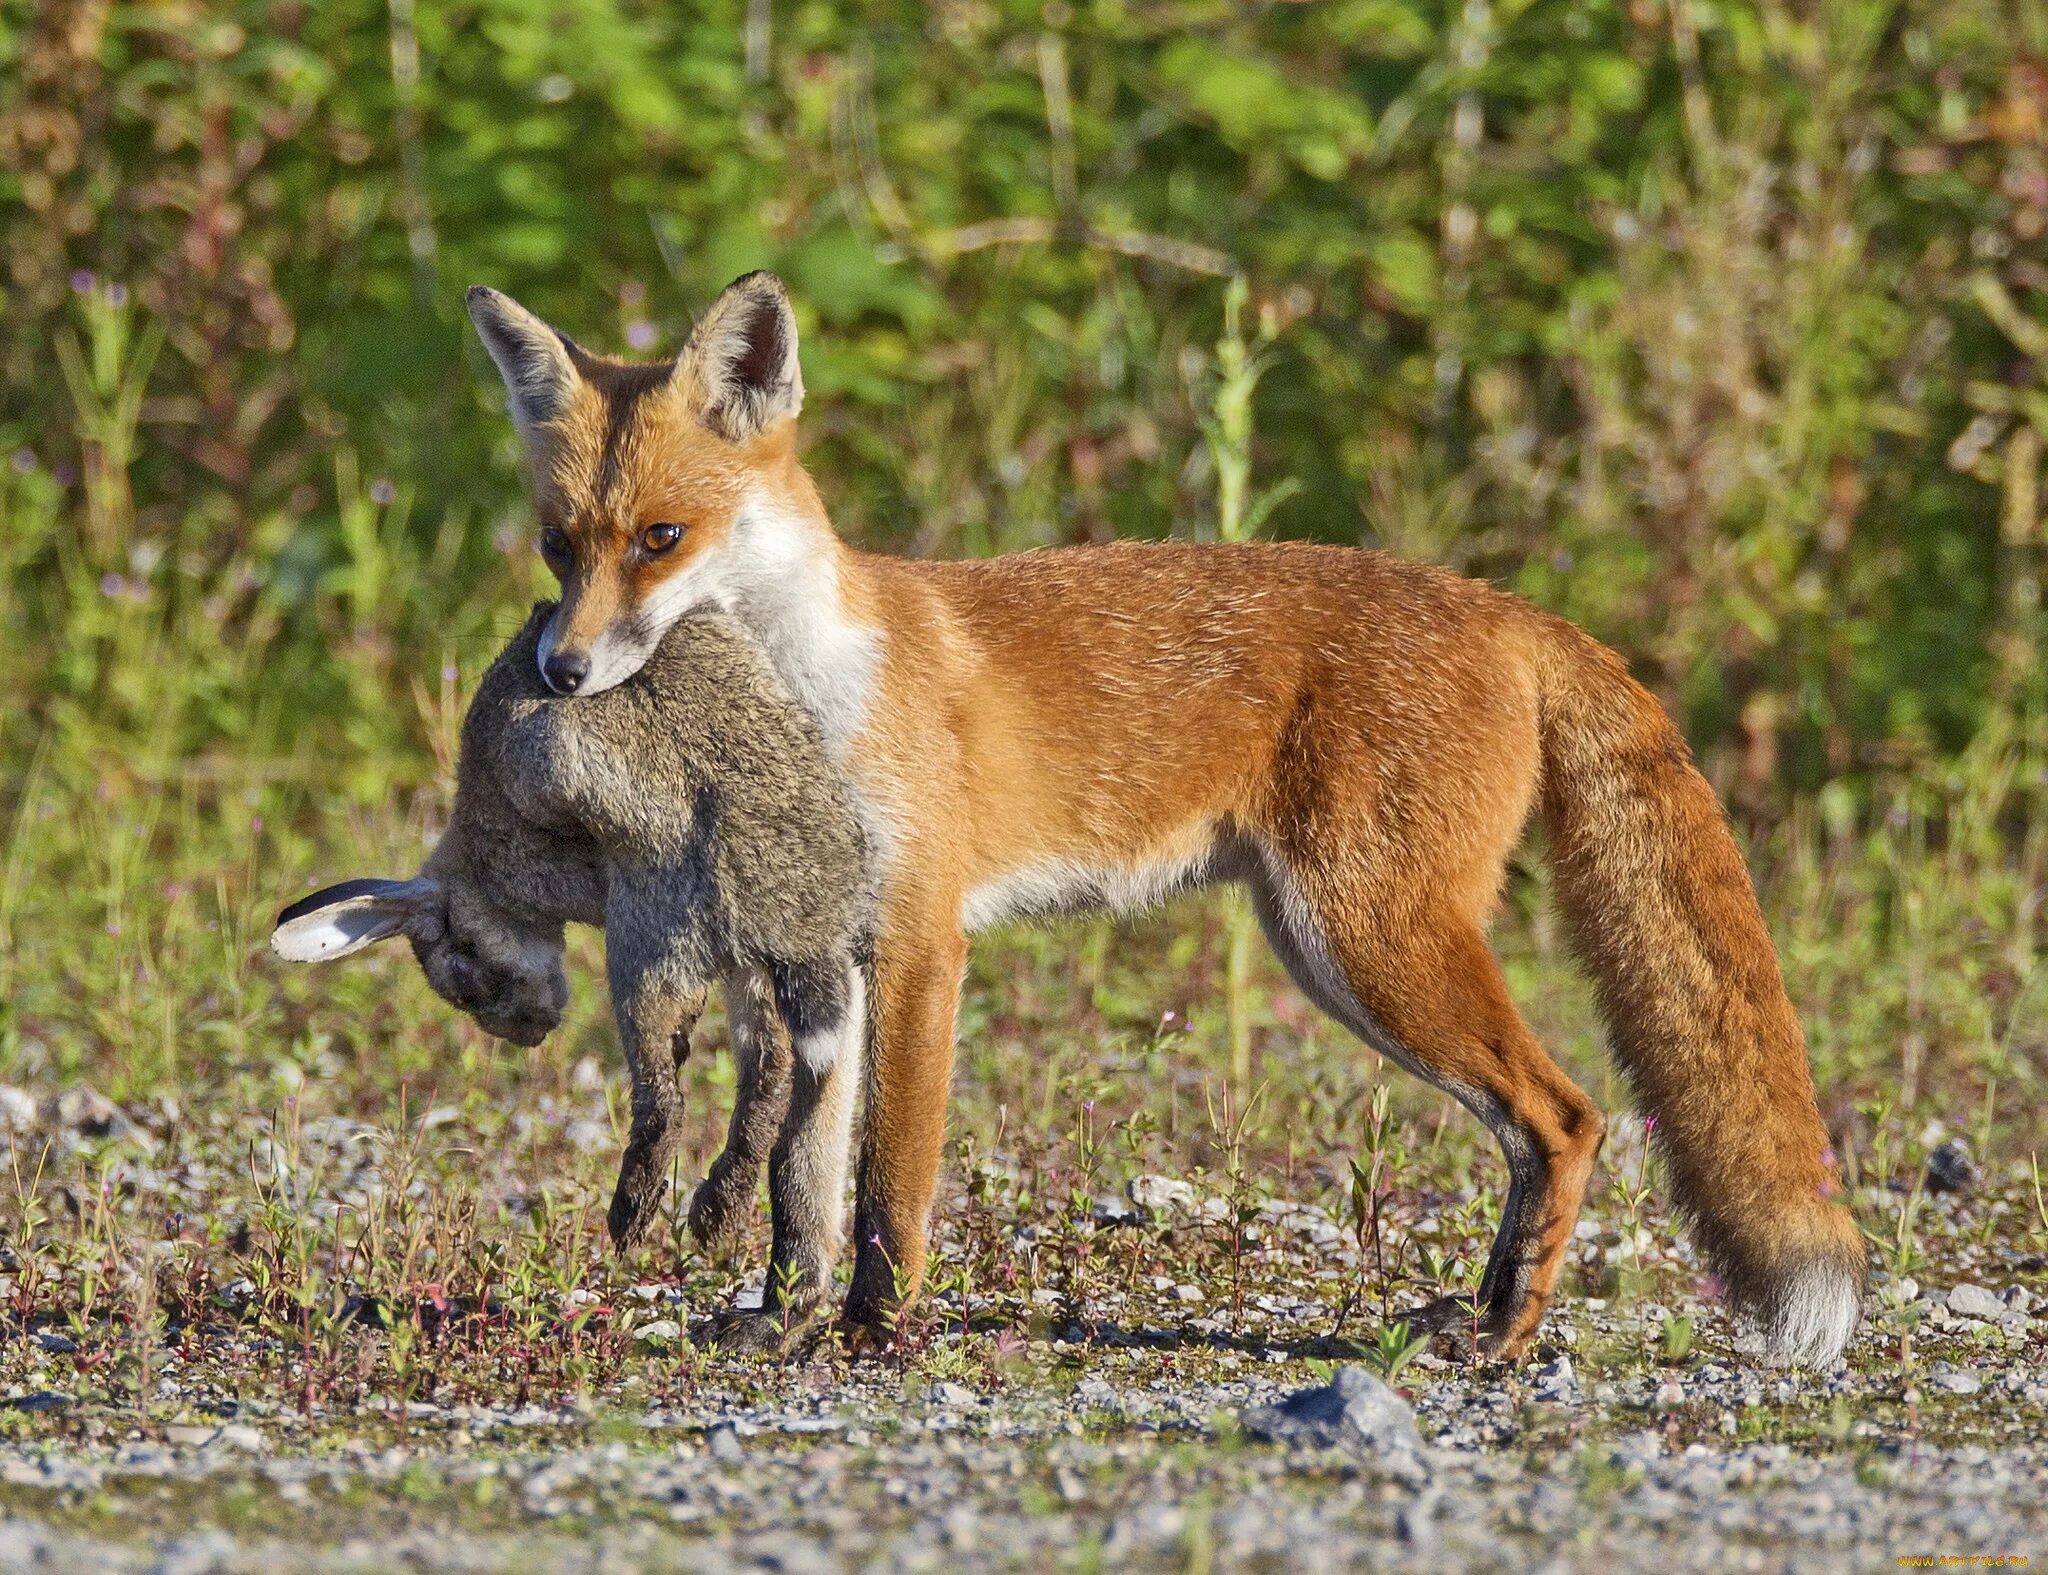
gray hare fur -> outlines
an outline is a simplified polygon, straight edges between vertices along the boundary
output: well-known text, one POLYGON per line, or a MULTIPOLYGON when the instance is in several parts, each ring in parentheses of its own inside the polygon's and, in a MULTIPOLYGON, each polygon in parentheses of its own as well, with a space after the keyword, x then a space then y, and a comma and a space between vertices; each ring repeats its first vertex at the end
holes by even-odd
POLYGON ((864 956, 873 900, 861 832, 841 775, 808 717, 740 626, 718 615, 680 620, 635 678, 594 696, 560 699, 542 685, 535 650, 552 604, 540 604, 487 671, 463 723, 455 803, 447 830, 412 881, 352 881, 313 895, 283 913, 272 944, 295 960, 343 955, 386 935, 406 934, 433 989, 493 1033, 530 1046, 557 1026, 567 996, 561 961, 566 923, 601 925, 607 933, 607 976, 633 1088, 633 1121, 608 1224, 622 1251, 640 1241, 656 1215, 681 1129, 676 1075, 712 977, 725 978, 741 1079, 727 1147, 691 1204, 691 1229, 708 1244, 727 1243, 739 1228, 771 1133, 775 1258, 770 1280, 786 1313, 808 1312, 823 1291, 836 1250, 851 1102, 864 1036, 864 956))

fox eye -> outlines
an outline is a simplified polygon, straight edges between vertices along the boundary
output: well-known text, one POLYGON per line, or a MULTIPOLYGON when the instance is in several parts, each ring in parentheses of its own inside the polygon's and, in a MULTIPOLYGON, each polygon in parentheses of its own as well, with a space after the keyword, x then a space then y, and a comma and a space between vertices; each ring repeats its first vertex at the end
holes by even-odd
POLYGON ((567 533, 558 527, 550 526, 542 528, 539 540, 541 550, 544 556, 552 560, 565 560, 570 556, 571 546, 567 533))
POLYGON ((684 526, 669 522, 651 524, 642 534, 642 544, 648 552, 657 554, 665 552, 674 547, 681 539, 684 533, 684 526))

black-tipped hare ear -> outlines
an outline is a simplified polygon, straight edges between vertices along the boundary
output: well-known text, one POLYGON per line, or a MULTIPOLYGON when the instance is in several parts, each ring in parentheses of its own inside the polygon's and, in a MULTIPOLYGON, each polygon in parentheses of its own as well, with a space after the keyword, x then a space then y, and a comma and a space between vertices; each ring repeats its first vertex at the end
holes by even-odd
POLYGON ((572 341, 500 291, 475 285, 466 292, 468 313, 506 386, 511 414, 522 435, 566 413, 580 379, 573 357, 577 350, 572 341))
POLYGON ((758 271, 737 279, 724 290, 696 328, 674 371, 674 383, 695 405, 703 422, 731 442, 744 442, 769 427, 799 414, 804 393, 799 364, 796 324, 785 287, 774 274, 758 271))
POLYGON ((272 951, 288 962, 314 962, 347 956, 378 941, 407 932, 438 907, 439 886, 432 880, 420 878, 412 880, 360 879, 343 882, 314 893, 283 910, 271 937, 272 951))

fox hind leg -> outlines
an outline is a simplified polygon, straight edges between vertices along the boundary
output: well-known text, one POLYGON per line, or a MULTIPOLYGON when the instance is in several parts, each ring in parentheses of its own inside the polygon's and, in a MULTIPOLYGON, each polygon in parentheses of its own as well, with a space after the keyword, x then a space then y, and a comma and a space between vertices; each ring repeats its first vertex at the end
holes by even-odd
POLYGON ((1474 1327, 1480 1352, 1513 1359, 1527 1347, 1555 1288, 1605 1126, 1600 1114, 1539 1043, 1515 1010, 1500 971, 1475 922, 1453 913, 1358 899, 1356 892, 1327 889, 1327 859, 1290 867, 1269 855, 1251 875, 1254 899, 1269 938, 1299 987, 1323 1010, 1381 1053, 1459 1100, 1488 1126, 1502 1147, 1511 1178, 1503 1216, 1475 1298, 1442 1298, 1409 1319, 1424 1328, 1474 1327))

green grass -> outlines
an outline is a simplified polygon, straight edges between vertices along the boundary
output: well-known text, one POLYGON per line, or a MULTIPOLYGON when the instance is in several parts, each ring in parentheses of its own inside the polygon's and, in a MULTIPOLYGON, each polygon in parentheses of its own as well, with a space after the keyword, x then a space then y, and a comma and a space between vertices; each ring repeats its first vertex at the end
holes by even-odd
MULTIPOLYGON (((294 755, 224 754, 204 771, 148 758, 120 729, 30 716, 11 725, 0 1080, 42 1096, 84 1082, 123 1112, 101 1135, 19 1133, 0 1179, 14 1317, 79 1342, 76 1358, 11 1346, 0 1377, 156 1417, 153 1385, 170 1366, 212 1374, 223 1398, 262 1399, 306 1413, 422 1400, 512 1404, 608 1394, 651 1405, 687 1397, 706 1374, 703 1357, 648 1353, 631 1335, 636 1321, 711 1311, 765 1255, 759 1231, 738 1265, 707 1264, 667 1229, 633 1264, 612 1261, 601 1225, 626 1116, 593 935, 576 942, 575 1005, 559 1034, 531 1053, 490 1040, 431 996, 402 947, 326 970, 287 971, 262 946, 274 908, 310 880, 409 867, 445 807, 445 778, 417 754, 386 761, 387 790, 360 810, 337 809, 327 767, 294 755), (679 1307, 642 1303, 630 1287, 659 1280, 681 1291, 679 1307)), ((904 1331, 905 1356, 936 1375, 1002 1384, 1012 1344, 1080 1327, 1178 1327, 1197 1316, 1226 1339, 1309 1339, 1399 1362, 1381 1312, 1474 1272, 1490 1236, 1503 1173, 1479 1125, 1319 1020, 1260 948, 1245 985, 1253 1098, 1238 1100, 1224 990, 1232 926, 1217 902, 1191 901, 1132 924, 1010 930, 978 945, 969 981, 932 1290, 904 1331), (1091 1206, 1143 1172, 1187 1179, 1214 1215, 1162 1228, 1098 1229, 1091 1206), (1314 1255, 1276 1251, 1265 1207, 1279 1200, 1326 1210, 1328 1241, 1314 1255)), ((1796 820, 1764 844, 1758 864, 1857 1207, 1887 1269, 1929 1277, 1944 1257, 2048 1251, 2026 1171, 2043 1094, 2030 873, 2004 850, 2033 847, 2031 788, 1953 799, 1939 824, 1907 812, 1827 840, 1796 820), (1925 1150, 1951 1131, 1968 1136, 2001 1203, 1956 1239, 1915 1185, 1925 1150)), ((1565 1297, 1679 1298, 1691 1288, 1636 1122, 1619 1121, 1593 1190, 1600 1234, 1575 1255, 1565 1297)), ((1535 863, 1511 887, 1496 938, 1536 1030, 1611 1111, 1624 1108, 1581 978, 1563 956, 1535 863)), ((718 1144, 731 1090, 715 1016, 686 1074, 692 1123, 675 1202, 718 1144)), ((1687 1344, 1661 1324, 1630 1360, 1695 1359, 1721 1337, 1710 1317, 1687 1344)), ((2011 783, 2020 746, 2005 743, 1971 769, 2011 783)))

